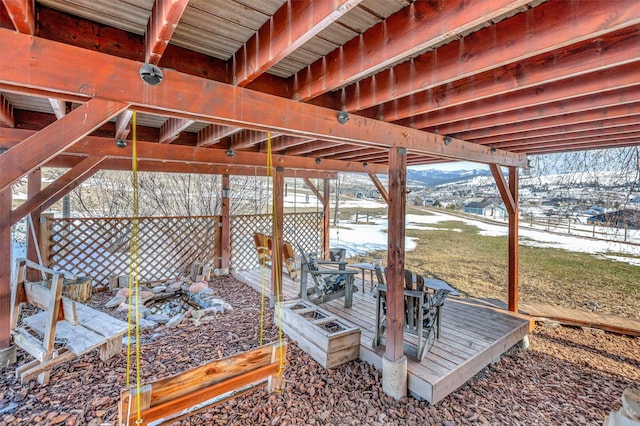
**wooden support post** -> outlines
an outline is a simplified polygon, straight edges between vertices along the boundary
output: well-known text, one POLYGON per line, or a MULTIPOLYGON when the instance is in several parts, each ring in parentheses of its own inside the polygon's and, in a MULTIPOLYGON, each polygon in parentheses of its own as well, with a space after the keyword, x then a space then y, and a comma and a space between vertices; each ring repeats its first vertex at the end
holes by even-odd
POLYGON ((322 220, 323 242, 323 248, 324 258, 329 258, 330 240, 330 197, 330 183, 329 179, 323 179, 323 215, 322 220))
POLYGON ((387 339, 385 357, 391 361, 396 361, 403 357, 404 295, 404 265, 405 233, 406 189, 406 148, 391 148, 389 156, 389 182, 388 231, 388 252, 386 272, 387 286, 387 339))
POLYGON ((518 312, 518 268, 519 264, 518 253, 518 227, 519 219, 518 214, 519 210, 518 205, 518 167, 509 167, 509 191, 511 196, 514 201, 514 212, 509 211, 508 224, 509 257, 508 270, 508 310, 514 312, 518 312))
POLYGON ((509 167, 509 177, 508 184, 505 178, 500 167, 495 164, 490 164, 490 169, 507 210, 508 214, 508 307, 509 311, 518 312, 518 215, 519 210, 518 205, 518 171, 517 167, 509 167))
POLYGON ((10 343, 11 283, 11 251, 12 247, 10 218, 12 198, 11 195, 11 188, 9 185, 8 189, 0 190, 0 254, 0 287, 0 351, 10 348, 10 343))
POLYGON ((273 222, 274 226, 273 233, 272 272, 271 288, 272 300, 272 304, 282 301, 282 262, 283 240, 284 217, 283 212, 284 196, 284 168, 280 167, 276 167, 273 177, 273 222))
MULTIPOLYGON (((33 239, 33 234, 37 238, 39 238, 40 232, 40 225, 41 209, 37 208, 31 212, 32 222, 34 230, 28 229, 27 242, 27 259, 38 264, 38 244, 33 239)), ((28 178, 28 188, 27 193, 28 201, 32 199, 42 190, 41 177, 42 173, 40 168, 38 168, 29 173, 28 178)), ((40 281, 40 272, 31 268, 27 270, 27 280, 32 281, 40 281)))
POLYGON ((221 222, 221 226, 219 230, 220 234, 220 268, 229 268, 230 262, 230 200, 229 196, 230 186, 230 178, 228 174, 224 174, 222 177, 222 191, 221 222))
POLYGON ((48 267, 50 266, 51 230, 53 222, 52 221, 54 217, 54 213, 41 213, 40 227, 39 242, 41 258, 43 263, 43 266, 48 267))

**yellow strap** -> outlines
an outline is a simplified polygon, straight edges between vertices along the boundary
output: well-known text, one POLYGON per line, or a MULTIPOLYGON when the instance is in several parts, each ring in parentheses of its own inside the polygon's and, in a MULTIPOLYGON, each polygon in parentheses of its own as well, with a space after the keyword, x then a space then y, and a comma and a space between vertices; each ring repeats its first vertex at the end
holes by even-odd
POLYGON ((132 113, 132 132, 133 136, 132 151, 132 201, 133 211, 131 223, 130 258, 129 289, 128 309, 127 350, 126 377, 126 387, 130 388, 131 356, 131 326, 134 313, 132 303, 132 298, 135 297, 135 314, 136 378, 136 401, 137 423, 142 423, 141 414, 141 352, 139 322, 140 315, 139 296, 139 272, 140 268, 139 219, 138 186, 138 180, 137 173, 138 169, 137 158, 137 137, 136 112, 132 113))

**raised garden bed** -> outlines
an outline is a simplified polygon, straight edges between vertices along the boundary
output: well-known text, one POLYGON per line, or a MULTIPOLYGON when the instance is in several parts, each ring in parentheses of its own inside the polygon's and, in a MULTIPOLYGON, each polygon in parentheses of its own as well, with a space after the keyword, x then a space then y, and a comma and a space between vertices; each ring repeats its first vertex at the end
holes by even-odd
POLYGON ((283 330, 291 339, 297 342, 298 346, 324 367, 331 368, 358 358, 360 342, 360 329, 354 325, 307 301, 296 300, 282 303, 280 316, 283 330))

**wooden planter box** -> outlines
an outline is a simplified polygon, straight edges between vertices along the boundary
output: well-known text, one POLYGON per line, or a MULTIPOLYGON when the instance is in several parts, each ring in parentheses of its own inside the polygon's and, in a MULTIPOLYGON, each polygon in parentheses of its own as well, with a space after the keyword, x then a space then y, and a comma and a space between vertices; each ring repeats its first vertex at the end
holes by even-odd
POLYGON ((280 315, 282 330, 316 361, 326 368, 332 368, 344 363, 358 358, 360 342, 360 329, 327 311, 307 301, 295 300, 282 303, 280 315))

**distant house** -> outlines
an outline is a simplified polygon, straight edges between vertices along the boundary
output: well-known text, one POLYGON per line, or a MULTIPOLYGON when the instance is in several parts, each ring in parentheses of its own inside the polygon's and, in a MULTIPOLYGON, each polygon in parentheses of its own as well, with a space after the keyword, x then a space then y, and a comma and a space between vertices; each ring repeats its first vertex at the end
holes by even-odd
POLYGON ((620 228, 635 229, 640 229, 640 210, 629 209, 625 210, 621 210, 595 215, 587 219, 587 223, 596 224, 620 228))
POLYGON ((464 206, 464 212, 478 215, 486 217, 490 217, 500 219, 504 219, 507 215, 506 209, 504 204, 498 204, 491 201, 471 201, 464 206))

